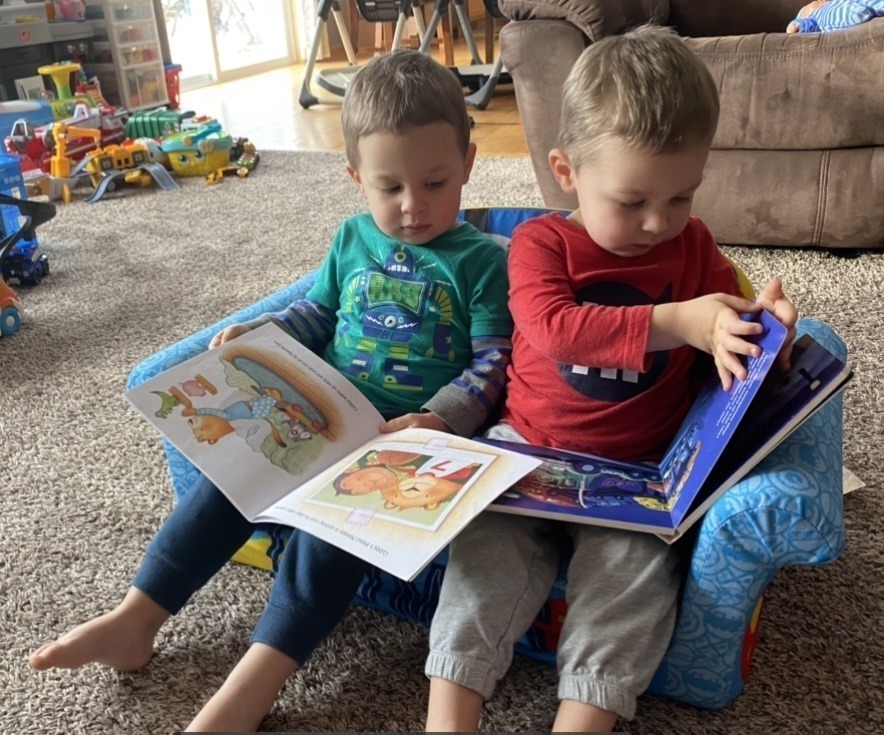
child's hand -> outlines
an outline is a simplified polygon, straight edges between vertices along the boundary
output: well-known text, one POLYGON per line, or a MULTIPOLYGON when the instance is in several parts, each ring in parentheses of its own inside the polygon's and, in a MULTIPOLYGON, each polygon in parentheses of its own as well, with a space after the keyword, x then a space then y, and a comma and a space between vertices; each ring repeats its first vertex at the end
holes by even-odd
POLYGON ((217 347, 251 330, 249 327, 243 324, 234 324, 225 328, 216 334, 212 339, 209 344, 210 349, 217 347))
POLYGON ((757 322, 749 322, 742 320, 738 311, 719 301, 720 308, 715 312, 710 339, 710 348, 720 380, 725 391, 730 391, 734 377, 744 381, 748 376, 748 370, 739 356, 743 355, 757 357, 760 353, 760 348, 742 337, 760 333, 764 328, 757 322))
POLYGON ((789 330, 783 346, 777 358, 778 367, 784 371, 789 369, 792 345, 796 332, 795 327, 798 316, 797 309, 785 295, 783 289, 781 279, 773 278, 765 286, 757 298, 757 302, 765 309, 772 314, 789 330))
POLYGON ((720 293, 715 293, 672 305, 675 311, 670 327, 675 335, 681 335, 681 344, 688 344, 712 355, 724 390, 730 390, 734 376, 741 380, 746 379, 748 371, 739 356, 744 355, 758 356, 760 348, 744 338, 762 332, 762 327, 759 323, 740 319, 740 313, 756 313, 762 309, 761 305, 736 296, 720 293))
POLYGON ((419 428, 430 429, 450 433, 450 429, 440 417, 434 413, 430 412, 425 412, 421 413, 410 413, 386 422, 380 429, 380 433, 388 433, 407 428, 419 428))
POLYGON ((759 323, 740 319, 740 313, 758 313, 763 307, 758 303, 736 296, 723 293, 713 293, 683 302, 657 304, 653 307, 650 331, 646 348, 647 352, 669 350, 688 345, 712 355, 724 390, 730 390, 734 376, 742 380, 747 376, 747 370, 740 359, 740 355, 758 356, 759 348, 744 337, 759 334, 763 329, 759 323))

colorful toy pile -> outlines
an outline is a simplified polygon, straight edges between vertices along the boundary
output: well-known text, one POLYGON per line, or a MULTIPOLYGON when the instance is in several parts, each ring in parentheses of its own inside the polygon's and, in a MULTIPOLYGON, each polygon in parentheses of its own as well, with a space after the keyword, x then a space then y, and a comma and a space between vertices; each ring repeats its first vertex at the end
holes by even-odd
POLYGON ((84 200, 88 203, 98 202, 109 192, 119 190, 124 185, 148 187, 155 183, 166 191, 180 188, 173 177, 204 176, 210 185, 233 173, 243 179, 254 169, 260 158, 254 145, 245 138, 234 138, 223 130, 219 121, 207 116, 198 117, 191 111, 171 110, 165 107, 133 113, 107 104, 96 81, 83 78, 81 65, 73 60, 39 67, 38 72, 51 82, 56 97, 49 103, 0 103, 0 122, 10 123, 5 141, 6 152, 18 158, 27 188, 32 194, 46 196, 51 201, 72 202, 74 189, 83 184, 91 185, 92 191, 84 200))
MULTIPOLYGON (((98 202, 109 192, 128 186, 149 187, 155 184, 164 190, 180 189, 173 176, 186 177, 204 176, 210 185, 233 173, 245 179, 261 160, 255 146, 245 137, 234 138, 213 118, 166 107, 131 112, 107 103, 96 78, 86 78, 79 61, 67 60, 37 68, 47 88, 46 99, 0 102, 0 130, 9 131, 4 137, 5 154, 0 150, 0 336, 10 336, 21 329, 22 301, 10 284, 34 287, 50 274, 49 261, 36 239, 36 228, 56 215, 55 205, 32 199, 36 195, 54 201, 72 202, 74 189, 85 183, 93 189, 83 200, 88 203, 98 202)), ((176 82, 180 67, 170 64, 166 74, 176 82)))

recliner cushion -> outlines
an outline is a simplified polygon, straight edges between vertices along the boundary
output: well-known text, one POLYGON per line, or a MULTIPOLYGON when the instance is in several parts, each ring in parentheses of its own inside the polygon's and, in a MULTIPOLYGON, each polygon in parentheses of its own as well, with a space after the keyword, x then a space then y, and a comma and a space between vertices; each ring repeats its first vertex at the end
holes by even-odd
POLYGON ((884 146, 884 29, 884 19, 877 19, 843 31, 824 34, 788 35, 784 33, 685 39, 685 43, 699 55, 709 68, 719 88, 722 107, 718 129, 712 146, 717 149, 813 150, 884 146))

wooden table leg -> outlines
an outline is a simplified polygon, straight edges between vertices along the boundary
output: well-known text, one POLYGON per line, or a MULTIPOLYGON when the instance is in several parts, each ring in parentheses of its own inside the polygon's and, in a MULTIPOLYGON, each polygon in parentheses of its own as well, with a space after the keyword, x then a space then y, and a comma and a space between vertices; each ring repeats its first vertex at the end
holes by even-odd
POLYGON ((358 49, 360 16, 356 2, 351 0, 347 3, 348 7, 348 33, 354 53, 358 53, 358 49))
POLYGON ((486 64, 493 64, 495 57, 495 32, 496 24, 495 19, 486 9, 484 20, 484 29, 485 37, 484 41, 485 51, 485 56, 484 60, 486 64))
POLYGON ((441 35, 441 40, 440 45, 443 58, 443 64, 446 66, 454 66, 454 49, 452 27, 451 14, 453 11, 451 4, 441 18, 439 32, 441 35))

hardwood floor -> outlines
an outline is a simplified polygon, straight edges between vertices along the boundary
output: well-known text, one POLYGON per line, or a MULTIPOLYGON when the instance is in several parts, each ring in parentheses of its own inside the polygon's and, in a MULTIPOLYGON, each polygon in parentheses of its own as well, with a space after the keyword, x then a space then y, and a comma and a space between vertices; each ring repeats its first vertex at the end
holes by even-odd
MULTIPOLYGON (((313 93, 325 103, 303 110, 298 101, 304 75, 304 64, 298 64, 234 81, 182 92, 181 109, 214 116, 221 121, 227 131, 234 136, 247 136, 260 150, 344 151, 340 128, 340 99, 326 93, 314 80, 311 86, 313 93)), ((470 110, 475 122, 473 136, 480 156, 519 157, 528 155, 520 123, 512 85, 498 85, 491 101, 485 110, 470 110)), ((469 58, 465 47, 457 46, 455 50, 455 63, 467 65, 469 58)), ((342 61, 317 64, 317 68, 343 66, 342 61)))

